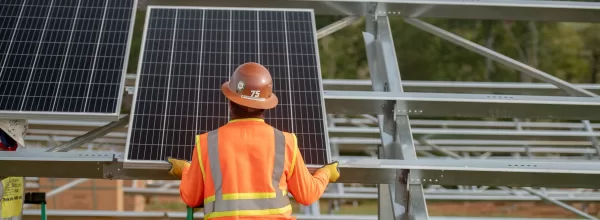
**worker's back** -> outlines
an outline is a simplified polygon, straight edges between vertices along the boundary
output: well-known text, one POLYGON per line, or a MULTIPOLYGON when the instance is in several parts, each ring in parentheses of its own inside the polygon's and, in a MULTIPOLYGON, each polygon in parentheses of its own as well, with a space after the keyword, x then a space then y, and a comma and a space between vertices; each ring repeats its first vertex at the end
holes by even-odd
POLYGON ((205 178, 204 183, 204 201, 205 213, 209 219, 296 219, 291 216, 292 210, 287 193, 289 189, 299 203, 307 205, 317 200, 322 194, 328 182, 328 174, 323 171, 313 177, 308 171, 298 150, 295 135, 275 129, 260 119, 241 119, 232 121, 218 129, 198 136, 200 147, 199 153, 205 178))
MULTIPOLYGON (((241 193, 262 192, 273 192, 272 181, 275 153, 275 137, 273 128, 264 122, 257 122, 250 119, 241 119, 241 121, 233 121, 219 129, 219 158, 221 167, 221 171, 225 174, 223 178, 223 194, 237 192, 241 193)), ((287 189, 287 185, 285 179, 285 172, 280 177, 280 189, 287 189)))
POLYGON ((204 206, 205 219, 296 219, 291 216, 292 208, 287 194, 288 190, 298 204, 309 205, 319 199, 329 182, 335 182, 339 176, 338 162, 329 163, 320 168, 313 174, 309 172, 299 151, 295 134, 280 131, 265 123, 262 118, 265 110, 275 108, 279 99, 272 92, 272 79, 268 69, 257 63, 250 62, 241 65, 235 70, 229 81, 222 84, 221 89, 224 96, 228 99, 232 118, 244 118, 234 120, 218 129, 196 136, 196 144, 191 163, 170 157, 166 159, 173 165, 168 173, 181 179, 180 194, 183 201, 190 207, 204 206))

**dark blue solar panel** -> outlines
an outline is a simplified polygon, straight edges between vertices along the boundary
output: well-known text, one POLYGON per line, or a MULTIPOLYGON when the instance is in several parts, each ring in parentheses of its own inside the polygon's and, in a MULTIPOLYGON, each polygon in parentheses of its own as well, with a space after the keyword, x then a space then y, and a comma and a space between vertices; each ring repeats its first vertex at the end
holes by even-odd
POLYGON ((325 164, 328 160, 328 154, 316 43, 312 11, 241 10, 188 8, 152 8, 149 12, 144 48, 141 55, 142 63, 138 77, 139 83, 137 88, 127 151, 129 160, 162 160, 168 156, 191 159, 194 142, 194 136, 218 128, 229 121, 228 103, 220 91, 221 84, 229 79, 231 73, 241 64, 252 61, 263 64, 271 72, 274 82, 274 91, 280 100, 277 108, 267 111, 267 122, 279 130, 297 133, 300 151, 308 164, 325 164))
POLYGON ((114 114, 118 112, 120 92, 123 86, 123 80, 132 19, 136 4, 136 0, 24 0, 14 1, 0 1, 0 55, 0 112, 88 113, 99 113, 114 114))

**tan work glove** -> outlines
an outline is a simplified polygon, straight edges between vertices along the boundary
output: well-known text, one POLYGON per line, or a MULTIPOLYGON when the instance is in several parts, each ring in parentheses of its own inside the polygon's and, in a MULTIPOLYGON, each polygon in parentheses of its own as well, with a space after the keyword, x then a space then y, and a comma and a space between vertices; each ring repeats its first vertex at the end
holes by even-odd
POLYGON ((338 167, 338 162, 336 161, 333 162, 326 165, 319 169, 323 169, 326 170, 329 174, 329 182, 336 182, 337 180, 340 176, 340 171, 338 167))
POLYGON ((169 169, 169 174, 170 174, 181 179, 183 170, 191 165, 189 161, 177 159, 170 157, 167 160, 172 166, 170 170, 169 169))

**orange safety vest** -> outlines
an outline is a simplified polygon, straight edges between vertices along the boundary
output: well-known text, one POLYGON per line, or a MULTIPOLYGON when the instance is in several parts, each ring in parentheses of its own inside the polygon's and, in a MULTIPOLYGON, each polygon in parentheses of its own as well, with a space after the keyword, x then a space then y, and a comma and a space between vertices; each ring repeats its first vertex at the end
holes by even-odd
MULTIPOLYGON (((222 219, 238 219, 243 216, 263 218, 270 216, 277 216, 281 219, 296 219, 291 216, 292 208, 287 193, 287 180, 292 174, 297 155, 296 136, 292 133, 282 132, 265 123, 252 123, 244 125, 227 125, 215 130, 196 136, 196 147, 201 171, 204 182, 204 207, 205 219, 217 218, 222 219), (240 144, 239 139, 246 140, 247 143, 240 144)), ((240 119, 229 122, 250 121, 264 121, 261 119, 240 119)))

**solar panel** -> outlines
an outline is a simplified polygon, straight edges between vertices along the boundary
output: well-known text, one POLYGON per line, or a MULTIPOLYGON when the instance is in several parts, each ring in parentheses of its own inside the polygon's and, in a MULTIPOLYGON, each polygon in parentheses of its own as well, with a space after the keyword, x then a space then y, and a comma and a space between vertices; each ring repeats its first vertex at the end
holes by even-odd
POLYGON ((279 97, 279 106, 266 112, 266 122, 280 130, 297 133, 300 150, 307 164, 320 165, 329 161, 328 141, 324 116, 323 98, 313 10, 294 10, 239 8, 215 8, 152 6, 148 10, 135 94, 126 152, 128 162, 152 161, 163 160, 168 156, 191 160, 195 135, 216 129, 229 121, 228 103, 220 90, 221 84, 227 81, 237 66, 247 62, 256 62, 264 65, 272 73, 274 93, 279 97))
POLYGON ((0 116, 8 118, 44 118, 61 116, 106 119, 117 119, 124 81, 125 69, 129 52, 129 46, 135 13, 136 0, 2 0, 0 6, 0 116))

